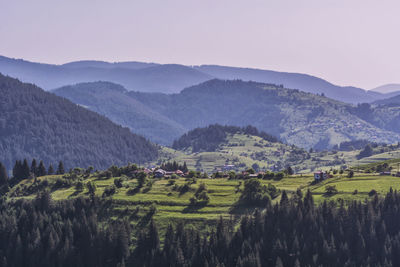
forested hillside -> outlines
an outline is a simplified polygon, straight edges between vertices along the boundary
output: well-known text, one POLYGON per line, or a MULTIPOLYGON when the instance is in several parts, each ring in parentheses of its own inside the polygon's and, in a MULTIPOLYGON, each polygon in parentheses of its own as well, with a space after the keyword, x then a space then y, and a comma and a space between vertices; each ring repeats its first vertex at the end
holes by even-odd
POLYGON ((57 95, 67 98, 73 102, 105 116, 119 124, 127 127, 133 132, 144 136, 154 142, 164 145, 170 145, 172 141, 178 136, 182 135, 186 130, 183 126, 172 120, 162 114, 157 112, 133 98, 127 95, 127 90, 120 85, 108 82, 94 82, 92 83, 82 83, 70 86, 62 87, 53 91, 57 95))
POLYGON ((115 164, 119 165, 131 162, 146 162, 157 157, 157 147, 142 137, 131 133, 128 129, 116 125, 108 119, 51 93, 46 92, 32 84, 27 84, 0 74, 0 161, 4 163, 10 171, 16 160, 38 158, 44 161, 48 166, 51 162, 54 166, 58 161, 62 160, 67 168, 78 166, 85 167, 92 165, 96 168, 100 168, 115 164))

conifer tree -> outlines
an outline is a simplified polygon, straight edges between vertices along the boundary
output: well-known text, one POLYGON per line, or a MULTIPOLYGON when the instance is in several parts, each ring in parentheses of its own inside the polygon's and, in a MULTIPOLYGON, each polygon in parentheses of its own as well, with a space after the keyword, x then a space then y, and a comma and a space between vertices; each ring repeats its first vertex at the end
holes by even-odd
POLYGON ((25 179, 29 178, 30 174, 30 169, 27 159, 24 159, 21 169, 21 175, 20 179, 25 179))
POLYGON ((1 161, 0 163, 0 186, 7 185, 8 183, 8 176, 7 171, 5 167, 1 161))
POLYGON ((46 169, 42 160, 41 160, 37 169, 37 176, 45 176, 47 174, 46 169))
POLYGON ((48 173, 47 171, 48 175, 53 175, 54 173, 54 169, 52 164, 51 163, 48 169, 48 173))
POLYGON ((13 178, 19 180, 21 178, 22 164, 20 160, 16 160, 15 164, 13 168, 13 178))
POLYGON ((57 169, 57 173, 56 174, 60 175, 65 173, 64 166, 62 161, 60 161, 57 169))
POLYGON ((35 175, 38 176, 38 171, 37 162, 35 158, 33 158, 30 169, 30 172, 35 175))

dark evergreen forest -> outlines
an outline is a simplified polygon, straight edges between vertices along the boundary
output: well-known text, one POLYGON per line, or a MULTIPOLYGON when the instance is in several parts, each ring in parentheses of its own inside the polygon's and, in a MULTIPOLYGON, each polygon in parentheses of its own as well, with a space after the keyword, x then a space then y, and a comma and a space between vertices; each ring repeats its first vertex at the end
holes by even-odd
POLYGON ((319 206, 315 206, 309 191, 303 199, 300 190, 294 197, 289 200, 284 191, 280 203, 267 208, 265 212, 255 212, 252 216, 244 217, 237 230, 233 230, 232 224, 220 221, 215 230, 206 237, 199 236, 198 232, 191 230, 184 230, 182 225, 178 225, 174 230, 171 226, 166 234, 163 247, 161 249, 156 229, 152 225, 145 235, 140 236, 136 249, 132 255, 134 266, 314 266, 400 266, 400 194, 391 190, 383 200, 376 197, 373 201, 367 203, 353 202, 346 208, 343 203, 338 207, 335 202, 330 204, 326 202, 319 206))
POLYGON ((94 166, 96 168, 106 168, 111 165, 125 165, 130 162, 144 162, 149 161, 157 157, 158 151, 157 147, 141 136, 133 134, 126 128, 116 125, 108 119, 73 103, 66 99, 44 91, 34 85, 23 83, 17 80, 0 74, 0 161, 4 163, 9 171, 13 166, 15 161, 24 158, 28 159, 39 158, 49 165, 56 165, 61 159, 64 163, 66 168, 94 166))
POLYGON ((183 223, 174 226, 169 226, 161 244, 157 227, 151 219, 146 229, 133 229, 127 221, 105 221, 103 215, 109 202, 93 198, 68 200, 54 203, 47 192, 41 192, 34 200, 0 201, 0 260, 2 266, 400 266, 400 194, 391 190, 383 199, 376 197, 371 201, 364 203, 354 201, 348 205, 325 202, 319 206, 315 206, 310 191, 303 197, 300 190, 290 198, 283 190, 280 202, 274 205, 268 204, 264 211, 256 211, 251 215, 243 217, 238 227, 231 221, 221 219, 213 230, 207 234, 200 234, 196 229, 185 227, 183 223))

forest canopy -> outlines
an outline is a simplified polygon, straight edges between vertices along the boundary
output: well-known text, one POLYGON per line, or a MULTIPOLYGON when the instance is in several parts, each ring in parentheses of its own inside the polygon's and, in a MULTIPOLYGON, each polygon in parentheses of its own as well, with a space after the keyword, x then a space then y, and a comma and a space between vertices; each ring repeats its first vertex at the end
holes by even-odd
POLYGON ((21 82, 17 80, 0 74, 0 159, 10 171, 16 160, 24 158, 31 160, 38 157, 47 164, 57 164, 61 159, 64 163, 66 168, 94 166, 96 168, 105 168, 112 164, 119 165, 126 164, 130 162, 147 162, 157 157, 158 148, 143 137, 133 134, 126 128, 116 125, 108 119, 73 103, 66 99, 44 91, 34 85, 21 82))

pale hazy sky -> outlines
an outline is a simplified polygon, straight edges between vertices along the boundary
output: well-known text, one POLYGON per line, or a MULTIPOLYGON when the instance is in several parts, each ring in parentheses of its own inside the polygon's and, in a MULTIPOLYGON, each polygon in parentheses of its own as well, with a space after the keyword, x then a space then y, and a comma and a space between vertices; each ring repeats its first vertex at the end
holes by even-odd
POLYGON ((180 63, 189 65, 214 64, 259 68, 313 74, 340 85, 354 85, 368 89, 387 83, 400 83, 400 0, 187 0, 0 0, 0 55, 48 63, 63 63, 76 60, 93 59, 112 61, 141 61, 165 63, 180 63))

